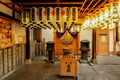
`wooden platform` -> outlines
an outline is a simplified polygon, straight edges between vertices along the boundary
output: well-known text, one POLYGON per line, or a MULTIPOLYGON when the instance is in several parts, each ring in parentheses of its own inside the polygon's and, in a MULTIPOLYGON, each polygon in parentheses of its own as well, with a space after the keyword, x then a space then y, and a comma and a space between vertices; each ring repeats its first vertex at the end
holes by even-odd
MULTIPOLYGON (((27 64, 22 67, 19 69, 14 73, 5 79, 6 80, 74 80, 74 77, 62 77, 58 74, 60 74, 59 71, 60 64, 59 61, 57 61, 54 63, 47 63, 44 61, 35 61, 37 62, 33 62, 32 64, 27 64)), ((78 80, 120 80, 120 64, 98 64, 91 66, 88 64, 81 63, 83 64, 78 64, 78 80)), ((120 57, 114 57, 112 58, 116 59, 116 61, 120 59, 120 57)))

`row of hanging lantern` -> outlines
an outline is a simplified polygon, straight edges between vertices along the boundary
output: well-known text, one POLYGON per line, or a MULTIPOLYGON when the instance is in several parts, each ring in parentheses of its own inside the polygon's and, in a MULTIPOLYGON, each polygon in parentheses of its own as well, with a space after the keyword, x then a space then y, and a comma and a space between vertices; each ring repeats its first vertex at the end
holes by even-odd
POLYGON ((88 29, 100 27, 102 29, 106 29, 107 28, 111 29, 115 28, 115 24, 118 23, 119 23, 120 18, 119 20, 120 16, 120 1, 114 1, 110 2, 109 4, 107 4, 102 8, 94 14, 93 14, 86 16, 84 23, 82 25, 83 30, 84 29, 88 29))
POLYGON ((78 19, 78 8, 76 7, 54 7, 56 8, 50 7, 48 7, 44 8, 46 7, 42 7, 36 8, 38 7, 34 7, 30 8, 30 11, 23 11, 22 14, 22 25, 26 27, 35 28, 37 27, 42 28, 48 28, 60 31, 64 31, 62 30, 66 27, 71 27, 69 26, 73 25, 73 23, 76 23, 78 19))

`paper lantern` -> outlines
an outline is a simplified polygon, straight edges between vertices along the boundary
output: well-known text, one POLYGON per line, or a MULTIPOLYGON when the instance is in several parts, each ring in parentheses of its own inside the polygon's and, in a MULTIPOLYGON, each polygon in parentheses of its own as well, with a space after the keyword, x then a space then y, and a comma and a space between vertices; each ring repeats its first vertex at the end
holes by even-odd
POLYGON ((29 13, 27 11, 23 11, 22 14, 22 19, 21 23, 27 25, 29 22, 29 13))
POLYGON ((69 8, 67 7, 63 7, 61 11, 61 13, 62 21, 65 22, 69 21, 69 15, 68 17, 69 13, 69 8))
POLYGON ((113 2, 113 5, 111 9, 112 9, 112 15, 111 13, 112 19, 112 20, 114 23, 118 22, 119 16, 118 5, 119 4, 115 2, 114 4, 113 2))
POLYGON ((47 14, 46 19, 47 17, 47 23, 44 24, 48 26, 47 27, 51 29, 52 27, 55 28, 55 24, 54 26, 55 22, 54 19, 55 15, 55 11, 54 8, 50 7, 48 7, 46 8, 47 14))
POLYGON ((39 22, 46 22, 46 9, 43 7, 39 7, 39 22))
POLYGON ((76 7, 71 7, 70 10, 70 14, 69 12, 70 16, 69 17, 72 22, 77 22, 78 18, 78 8, 76 7))
POLYGON ((62 26, 61 19, 61 7, 56 7, 54 8, 55 12, 54 21, 55 21, 54 25, 56 26, 58 27, 56 27, 59 32, 60 26, 62 26))
POLYGON ((68 26, 69 16, 69 8, 67 7, 63 7, 61 10, 61 16, 62 20, 61 25, 62 23, 61 27, 62 26, 61 28, 66 28, 68 26))
POLYGON ((61 22, 61 7, 55 7, 54 11, 55 9, 55 12, 54 21, 59 22, 61 22))
POLYGON ((47 17, 47 22, 54 22, 53 19, 54 15, 55 17, 55 12, 53 8, 51 7, 47 7, 46 9, 47 15, 46 19, 47 17))
POLYGON ((105 5, 103 16, 104 17, 104 21, 107 22, 110 20, 110 7, 109 9, 110 5, 105 5))
POLYGON ((30 20, 31 18, 30 22, 32 23, 36 23, 39 19, 39 13, 38 8, 34 7, 33 7, 31 8, 30 9, 30 20))

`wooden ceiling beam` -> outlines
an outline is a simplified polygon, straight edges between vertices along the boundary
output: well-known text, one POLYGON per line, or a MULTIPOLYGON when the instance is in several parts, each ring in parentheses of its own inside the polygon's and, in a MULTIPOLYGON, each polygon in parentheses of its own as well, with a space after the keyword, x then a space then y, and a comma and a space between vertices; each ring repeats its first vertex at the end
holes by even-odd
POLYGON ((79 11, 80 13, 81 9, 82 11, 85 4, 87 1, 88 0, 85 0, 82 5, 79 11))
POLYGON ((85 12, 93 2, 95 0, 92 0, 83 12, 84 15, 85 12))
POLYGON ((88 0, 85 0, 82 5, 79 11, 78 16, 79 18, 84 16, 81 16, 82 13, 80 12, 84 10, 83 8, 85 4, 87 1, 88 0))
POLYGON ((20 13, 20 8, 18 11, 18 9, 8 5, 8 4, 3 3, 5 2, 0 1, 0 3, 9 8, 16 11, 16 12, 20 13))
POLYGON ((103 3, 98 5, 98 7, 91 13, 93 14, 99 9, 105 5, 108 0, 104 0, 104 2, 103 3))
MULTIPOLYGON (((3 3, 6 4, 11 4, 24 5, 40 5, 38 4, 43 5, 54 5, 52 4, 56 5, 58 2, 24 2, 25 3, 21 2, 16 2, 18 3, 3 3)), ((75 5, 79 4, 83 4, 83 2, 59 2, 59 3, 59 4, 72 5, 77 4, 75 5)))
POLYGON ((89 11, 85 14, 89 14, 91 10, 93 10, 96 5, 98 5, 98 3, 102 0, 98 0, 92 7, 93 8, 89 9, 89 11))
MULTIPOLYGON (((91 10, 89 9, 94 10, 97 8, 91 8, 93 9, 89 8, 86 10, 91 10)), ((85 10, 85 8, 82 8, 81 11, 85 10)), ((79 8, 78 8, 79 10, 81 9, 79 8)))

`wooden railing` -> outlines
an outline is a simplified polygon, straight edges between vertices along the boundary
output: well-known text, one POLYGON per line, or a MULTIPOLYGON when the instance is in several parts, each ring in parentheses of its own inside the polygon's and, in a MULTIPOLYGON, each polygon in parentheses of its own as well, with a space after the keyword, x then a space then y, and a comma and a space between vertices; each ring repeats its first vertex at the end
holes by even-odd
POLYGON ((25 63, 25 44, 15 44, 17 45, 13 45, 5 48, 1 48, 0 51, 0 80, 3 79, 12 73, 25 63))

